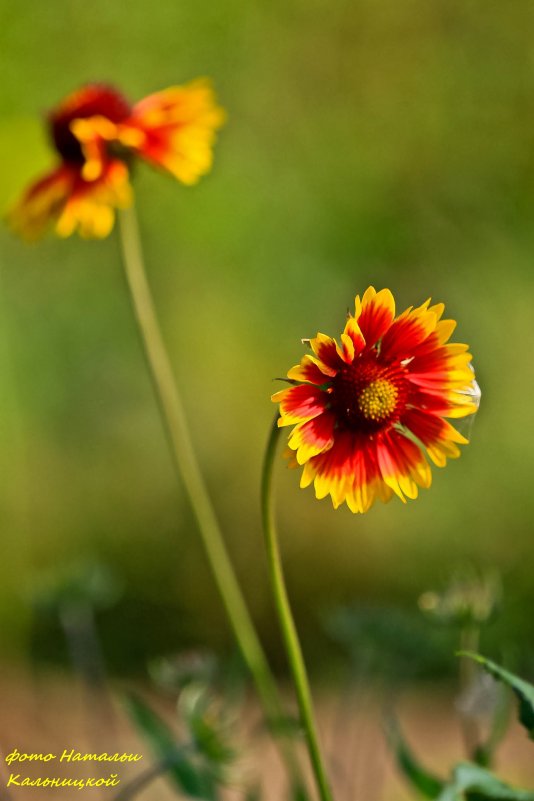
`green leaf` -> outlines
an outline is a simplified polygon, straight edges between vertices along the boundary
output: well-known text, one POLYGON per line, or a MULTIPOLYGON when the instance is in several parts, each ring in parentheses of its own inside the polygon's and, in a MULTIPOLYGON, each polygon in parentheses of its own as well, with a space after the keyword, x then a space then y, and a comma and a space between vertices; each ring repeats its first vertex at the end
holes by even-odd
POLYGON ((491 675, 496 679, 503 682, 512 689, 519 701, 519 719, 522 724, 527 730, 531 739, 534 739, 534 686, 501 667, 492 661, 478 654, 470 652, 462 651, 456 655, 472 659, 479 664, 491 675))
POLYGON ((392 719, 387 723, 387 733, 390 745, 394 751, 397 761, 399 767, 405 776, 420 793, 427 798, 434 799, 438 797, 444 787, 445 782, 433 775, 420 765, 412 753, 403 737, 397 722, 392 719))
POLYGON ((290 794, 291 801, 310 801, 310 797, 306 789, 303 785, 299 783, 300 784, 294 784, 291 789, 291 796, 290 794))
POLYGON ((168 773, 178 788, 191 797, 208 801, 216 801, 217 797, 216 789, 212 778, 207 771, 194 764, 188 755, 191 751, 190 746, 178 744, 173 733, 163 720, 146 705, 138 696, 131 694, 126 697, 127 709, 131 718, 150 745, 157 758, 169 764, 168 773))
POLYGON ((212 710, 213 703, 207 687, 202 683, 192 683, 183 690, 180 697, 180 710, 184 718, 189 733, 197 749, 215 769, 233 761, 236 755, 234 750, 226 740, 225 731, 221 717, 216 711, 212 710))
POLYGON ((486 743, 482 743, 477 745, 472 756, 473 759, 476 764, 482 767, 487 768, 491 766, 493 758, 493 749, 490 744, 486 743))
POLYGON ((452 780, 443 790, 437 801, 463 801, 467 799, 471 801, 534 801, 534 791, 515 788, 503 782, 488 771, 472 763, 460 763, 454 768, 452 780))

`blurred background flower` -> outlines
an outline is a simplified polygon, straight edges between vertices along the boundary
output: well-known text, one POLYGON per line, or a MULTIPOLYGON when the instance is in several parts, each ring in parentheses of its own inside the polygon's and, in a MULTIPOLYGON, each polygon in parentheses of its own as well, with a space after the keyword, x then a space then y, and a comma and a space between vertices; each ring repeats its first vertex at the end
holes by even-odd
POLYGON ((66 237, 77 231, 84 237, 102 238, 109 234, 113 226, 116 208, 125 208, 133 202, 129 177, 130 167, 135 155, 154 165, 167 170, 183 183, 193 185, 211 166, 215 131, 222 123, 225 114, 215 103, 212 89, 207 80, 198 80, 187 86, 176 86, 150 95, 132 106, 123 94, 112 86, 101 83, 87 84, 68 95, 47 116, 48 133, 61 162, 53 170, 30 185, 8 215, 8 220, 14 231, 29 239, 39 238, 52 225, 59 236, 66 237))

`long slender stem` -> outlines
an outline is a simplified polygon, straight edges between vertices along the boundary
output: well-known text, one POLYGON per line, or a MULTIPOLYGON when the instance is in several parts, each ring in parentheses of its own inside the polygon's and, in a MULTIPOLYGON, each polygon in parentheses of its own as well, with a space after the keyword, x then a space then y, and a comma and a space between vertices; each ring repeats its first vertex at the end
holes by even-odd
MULTIPOLYGON (((154 388, 167 434, 176 470, 184 485, 197 521, 206 555, 241 652, 254 680, 268 721, 274 730, 283 733, 283 713, 276 684, 256 632, 230 560, 193 448, 181 399, 179 395, 168 355, 162 337, 144 267, 135 209, 131 208, 119 212, 121 246, 125 273, 132 304, 154 388)), ((286 765, 294 782, 300 785, 298 765, 287 740, 282 740, 280 744, 286 765)))
POLYGON ((276 418, 267 443, 262 476, 262 517, 271 579, 276 607, 297 695, 301 719, 304 730, 310 758, 321 801, 332 801, 332 795, 323 762, 314 717, 310 688, 302 652, 287 593, 274 517, 274 498, 272 490, 273 467, 279 431, 276 418))
MULTIPOLYGON (((465 709, 460 713, 461 725, 467 757, 473 759, 480 744, 480 735, 479 728, 470 709, 465 709)), ((460 693, 465 704, 468 700, 468 694, 473 688, 473 683, 477 675, 478 667, 473 660, 461 656, 459 665, 460 693)), ((460 651, 477 652, 479 647, 480 631, 478 625, 467 623, 460 633, 460 651)))

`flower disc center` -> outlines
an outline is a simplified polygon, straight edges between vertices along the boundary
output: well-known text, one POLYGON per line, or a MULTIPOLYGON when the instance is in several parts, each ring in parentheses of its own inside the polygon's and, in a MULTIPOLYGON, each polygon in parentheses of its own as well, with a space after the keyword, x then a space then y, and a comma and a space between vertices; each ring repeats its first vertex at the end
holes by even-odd
POLYGON ((122 122, 130 113, 130 105, 124 96, 112 87, 101 84, 90 84, 69 95, 58 107, 49 114, 49 123, 52 137, 55 147, 65 161, 79 164, 83 164, 84 158, 80 144, 72 132, 70 126, 73 120, 89 118, 95 116, 102 116, 116 123, 122 122))
POLYGON ((405 378, 401 370, 388 366, 383 367, 375 362, 356 362, 341 370, 334 379, 332 385, 332 405, 340 420, 353 430, 376 431, 398 420, 405 405, 407 391, 405 378))
POLYGON ((376 422, 381 422, 388 418, 394 411, 396 406, 398 395, 398 389, 392 382, 386 379, 380 378, 372 382, 362 389, 357 399, 358 408, 366 419, 376 422))

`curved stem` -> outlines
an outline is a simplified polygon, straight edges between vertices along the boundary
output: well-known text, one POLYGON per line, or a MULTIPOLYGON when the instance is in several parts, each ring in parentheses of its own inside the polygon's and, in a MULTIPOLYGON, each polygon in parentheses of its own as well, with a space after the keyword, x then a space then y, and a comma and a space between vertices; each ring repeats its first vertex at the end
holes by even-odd
MULTIPOLYGON (((169 442, 175 467, 183 482, 197 521, 203 545, 216 583, 242 655, 256 685, 268 722, 276 732, 282 729, 283 714, 276 685, 241 591, 194 452, 183 407, 174 378, 169 357, 163 341, 145 272, 135 210, 131 208, 119 211, 120 237, 123 264, 132 305, 152 381, 169 442)), ((281 744, 283 757, 293 780, 298 782, 298 765, 286 741, 281 744)))
POLYGON ((262 500, 262 517, 271 579, 276 608, 293 677, 300 711, 301 720, 304 730, 310 758, 321 801, 332 801, 332 795, 321 755, 314 716, 309 683, 300 643, 291 610, 284 577, 274 518, 274 499, 272 489, 273 466, 279 432, 276 417, 268 440, 263 467, 261 496, 262 500))

